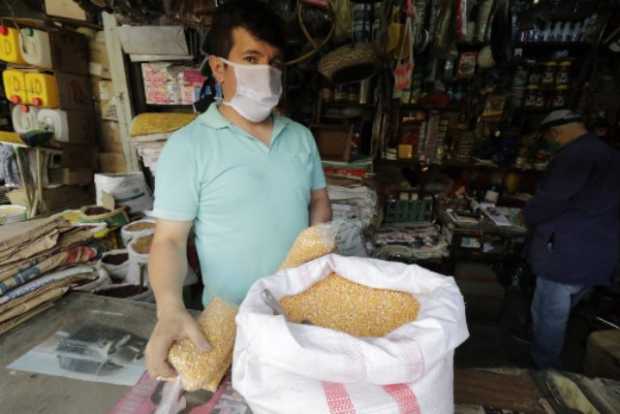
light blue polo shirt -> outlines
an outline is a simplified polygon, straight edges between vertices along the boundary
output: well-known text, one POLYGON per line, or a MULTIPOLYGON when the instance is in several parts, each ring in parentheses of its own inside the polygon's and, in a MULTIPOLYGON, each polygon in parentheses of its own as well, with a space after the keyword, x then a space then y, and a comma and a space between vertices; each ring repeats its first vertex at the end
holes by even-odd
POLYGON ((275 116, 271 147, 267 146, 230 122, 220 114, 216 105, 212 104, 207 111, 194 121, 171 136, 163 149, 156 167, 154 216, 161 219, 185 221, 193 221, 197 246, 205 288, 203 299, 205 306, 215 295, 234 303, 240 303, 255 280, 275 273, 299 232, 309 226, 310 191, 324 188, 326 184, 317 148, 311 132, 305 127, 285 117, 275 116))

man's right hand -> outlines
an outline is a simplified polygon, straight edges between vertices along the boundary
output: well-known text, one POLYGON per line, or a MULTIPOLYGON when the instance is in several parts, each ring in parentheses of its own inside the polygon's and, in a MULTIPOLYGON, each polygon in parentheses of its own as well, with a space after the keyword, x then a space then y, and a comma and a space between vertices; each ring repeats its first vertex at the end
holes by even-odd
POLYGON ((211 350, 211 346, 206 339, 199 325, 186 309, 179 308, 169 311, 163 311, 161 317, 159 317, 145 350, 146 366, 151 377, 154 378, 174 378, 177 374, 167 360, 169 350, 174 342, 181 339, 189 338, 200 351, 206 352, 211 350))

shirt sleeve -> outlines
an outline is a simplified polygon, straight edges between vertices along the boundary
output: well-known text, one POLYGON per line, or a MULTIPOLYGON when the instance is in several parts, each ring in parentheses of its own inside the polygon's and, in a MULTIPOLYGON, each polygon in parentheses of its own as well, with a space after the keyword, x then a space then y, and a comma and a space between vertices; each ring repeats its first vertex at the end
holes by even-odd
POLYGON ((190 142, 182 136, 173 135, 165 145, 156 166, 155 187, 155 195, 153 216, 162 219, 182 221, 192 221, 197 217, 199 202, 199 190, 200 186, 196 159, 191 149, 190 142))
POLYGON ((571 155, 572 156, 559 159, 552 163, 548 176, 542 182, 534 197, 528 204, 524 210, 524 215, 526 222, 529 226, 534 226, 555 218, 560 215, 570 207, 570 201, 584 186, 588 180, 590 174, 593 167, 593 161, 586 156, 578 157, 571 155))
POLYGON ((322 189, 326 188, 326 181, 324 172, 321 161, 320 155, 314 138, 310 132, 310 138, 312 149, 312 166, 311 179, 312 183, 311 187, 313 191, 322 189))

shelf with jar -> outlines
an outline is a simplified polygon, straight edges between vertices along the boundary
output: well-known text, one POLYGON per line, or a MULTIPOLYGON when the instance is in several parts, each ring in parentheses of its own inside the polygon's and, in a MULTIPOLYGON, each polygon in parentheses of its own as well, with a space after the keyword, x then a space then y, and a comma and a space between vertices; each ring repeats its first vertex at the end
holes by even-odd
POLYGON ((566 59, 541 61, 531 60, 526 60, 516 68, 513 80, 511 98, 513 107, 522 110, 527 113, 546 112, 556 109, 564 108, 570 105, 570 85, 573 74, 574 60, 567 58, 566 59))

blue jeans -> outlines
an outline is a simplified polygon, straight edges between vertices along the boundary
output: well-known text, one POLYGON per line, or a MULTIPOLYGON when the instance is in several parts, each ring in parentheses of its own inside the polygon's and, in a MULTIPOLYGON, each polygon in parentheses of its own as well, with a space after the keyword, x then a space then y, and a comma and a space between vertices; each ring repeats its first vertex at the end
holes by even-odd
POLYGON ((531 310, 532 314, 533 330, 532 357, 538 369, 561 369, 561 355, 564 343, 565 334, 571 310, 579 301, 589 289, 581 285, 575 285, 565 284, 538 277, 531 310))

